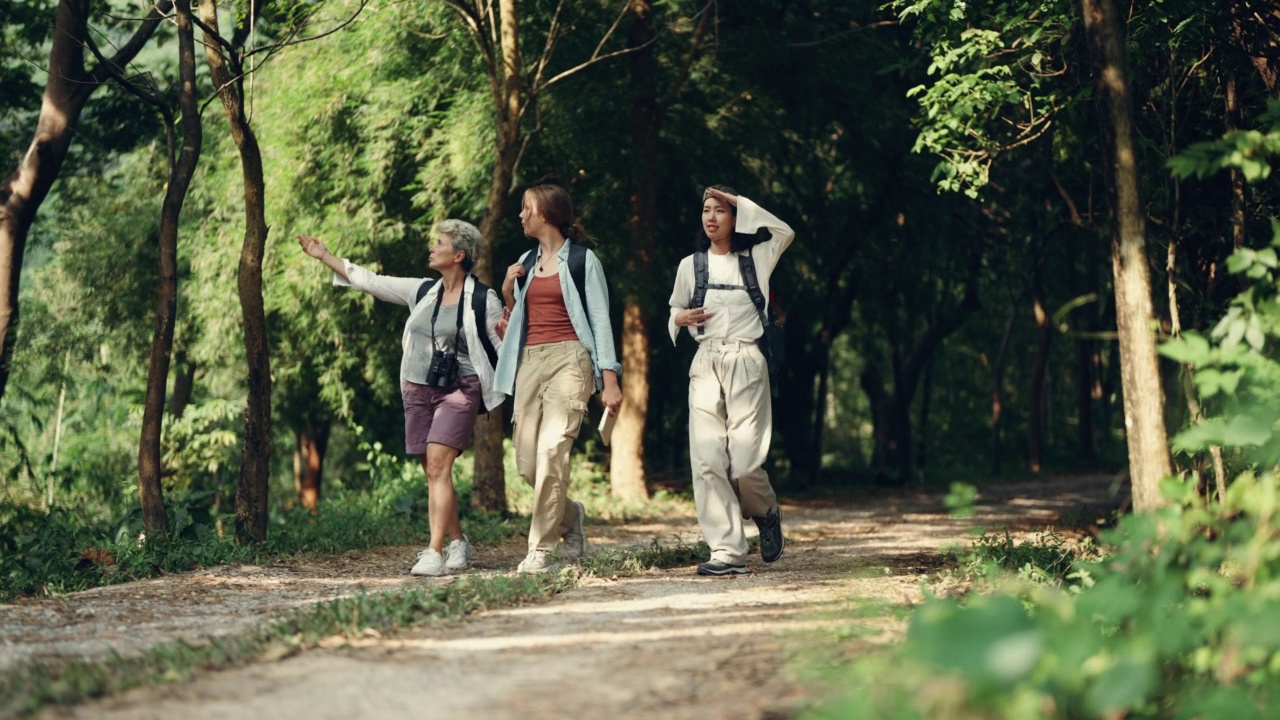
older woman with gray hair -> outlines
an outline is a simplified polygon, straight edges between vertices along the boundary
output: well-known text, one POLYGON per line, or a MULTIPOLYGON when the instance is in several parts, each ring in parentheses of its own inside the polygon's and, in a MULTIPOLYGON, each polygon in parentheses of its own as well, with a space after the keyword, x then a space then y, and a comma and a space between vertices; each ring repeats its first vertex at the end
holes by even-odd
POLYGON ((494 390, 494 366, 505 329, 502 319, 502 303, 497 294, 470 274, 481 245, 480 232, 470 223, 450 218, 435 226, 436 239, 429 252, 429 267, 440 274, 440 279, 384 276, 332 255, 320 239, 301 233, 297 238, 303 250, 333 270, 334 284, 370 294, 380 300, 407 306, 410 314, 403 331, 400 375, 405 417, 405 452, 420 456, 428 484, 429 546, 420 552, 411 574, 437 576, 469 567, 475 554, 460 525, 457 498, 452 481, 452 465, 470 441, 477 415, 499 406, 505 394, 494 390))

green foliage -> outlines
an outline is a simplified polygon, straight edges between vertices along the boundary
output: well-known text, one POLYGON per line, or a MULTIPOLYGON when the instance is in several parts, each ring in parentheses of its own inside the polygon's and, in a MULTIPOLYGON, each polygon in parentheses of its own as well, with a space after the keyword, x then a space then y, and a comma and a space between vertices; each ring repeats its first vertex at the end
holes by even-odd
MULTIPOLYGON (((0 600, 30 594, 50 595, 227 563, 255 563, 273 559, 335 553, 360 548, 428 542, 430 529, 426 521, 427 493, 418 461, 384 454, 379 446, 365 445, 372 479, 367 487, 333 489, 315 516, 298 507, 273 507, 267 543, 242 548, 226 530, 232 521, 230 496, 222 500, 214 488, 200 488, 168 494, 167 505, 172 531, 170 538, 144 538, 140 510, 136 504, 117 521, 93 522, 68 507, 41 513, 23 506, 0 506, 0 600)), ((468 502, 462 502, 464 526, 471 540, 484 545, 521 532, 525 526, 520 520, 471 511, 468 502)), ((460 494, 464 501, 470 488, 469 477, 458 477, 460 494)))
MULTIPOLYGON (((1075 562, 1065 578, 1081 580, 1064 592, 1056 583, 1031 584, 964 603, 954 600, 933 600, 918 611, 901 652, 855 667, 851 690, 815 715, 834 718, 854 707, 877 717, 1127 718, 1270 717, 1280 713, 1280 556, 1280 478, 1276 437, 1280 367, 1270 356, 1280 329, 1277 275, 1280 223, 1273 222, 1272 247, 1240 250, 1228 260, 1228 269, 1243 278, 1246 285, 1208 336, 1189 332, 1162 345, 1165 356, 1194 367, 1194 380, 1207 408, 1205 421, 1178 434, 1173 445, 1187 453, 1203 452, 1214 445, 1238 452, 1249 467, 1230 484, 1219 503, 1202 495, 1196 478, 1166 478, 1161 489, 1168 504, 1158 510, 1128 516, 1100 536, 1104 556, 1093 562, 1075 562)), ((1045 563, 1043 542, 1027 550, 1006 537, 980 541, 974 555, 1035 568, 1045 563)), ((1069 557, 1048 558, 1060 574, 1069 557)))
POLYGON ((1076 18, 1072 3, 1037 0, 1013 2, 953 2, 949 0, 897 0, 889 4, 904 21, 912 21, 913 30, 932 58, 927 71, 930 80, 907 91, 920 102, 919 129, 913 151, 940 156, 932 179, 942 191, 960 191, 975 199, 988 183, 992 162, 999 156, 1040 137, 1071 98, 1061 80, 1070 57, 1067 46, 1076 18))
POLYGON ((959 565, 958 573, 964 580, 988 582, 999 578, 1001 571, 1016 573, 1018 578, 1037 584, 1049 584, 1058 587, 1091 583, 1088 573, 1073 569, 1079 559, 1096 557, 1096 552, 1090 540, 1077 542, 1050 528, 1024 540, 1016 538, 1007 530, 984 533, 965 551, 953 553, 959 565))
POLYGON ((1238 477, 1221 507, 1210 507, 1191 484, 1169 479, 1163 489, 1172 504, 1156 512, 1128 516, 1101 537, 1110 554, 1098 562, 1077 564, 1093 580, 1068 593, 1045 584, 961 602, 953 600, 931 600, 916 613, 900 653, 852 668, 851 691, 812 716, 839 717, 850 708, 862 706, 862 717, 925 718, 1072 718, 1269 717, 1280 708, 1280 591, 1280 528, 1274 520, 1278 508, 1277 475, 1266 473, 1238 477))
POLYGON ((974 506, 977 495, 977 489, 972 485, 960 482, 953 482, 950 487, 950 491, 944 498, 944 504, 955 517, 972 517, 975 512, 974 506))
POLYGON ((228 488, 232 472, 238 463, 241 422, 243 408, 235 403, 215 398, 201 405, 189 405, 181 418, 166 418, 162 440, 162 462, 173 478, 165 481, 166 489, 181 491, 193 488, 228 488))
POLYGON ((1243 248, 1228 258, 1228 271, 1241 277, 1247 286, 1230 304, 1225 315, 1206 336, 1190 331, 1161 345, 1162 355, 1195 368, 1193 379, 1206 408, 1204 421, 1182 430, 1171 441, 1175 450, 1189 454, 1203 453, 1213 446, 1237 449, 1248 463, 1267 467, 1280 461, 1280 363, 1273 358, 1274 340, 1280 336, 1280 261, 1276 260, 1280 244, 1280 222, 1272 221, 1273 238, 1269 247, 1258 249, 1243 248))
POLYGON ((1181 178, 1195 177, 1202 178, 1213 175, 1226 168, 1238 168, 1248 182, 1256 182, 1270 178, 1272 158, 1280 154, 1280 99, 1268 99, 1266 111, 1260 119, 1262 130, 1233 130, 1224 134, 1220 139, 1195 143, 1181 153, 1169 159, 1167 165, 1174 176, 1181 178))

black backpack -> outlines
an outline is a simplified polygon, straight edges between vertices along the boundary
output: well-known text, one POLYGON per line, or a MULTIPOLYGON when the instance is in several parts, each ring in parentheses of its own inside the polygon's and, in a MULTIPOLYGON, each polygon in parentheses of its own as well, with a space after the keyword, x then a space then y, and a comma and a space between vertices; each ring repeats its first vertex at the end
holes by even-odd
MULTIPOLYGON (((487 321, 487 300, 490 288, 478 280, 474 280, 474 290, 472 294, 472 307, 476 325, 482 346, 488 358, 491 367, 496 368, 497 360, 497 352, 488 336, 487 321)), ((419 287, 415 296, 415 305, 421 301, 427 293, 440 279, 434 278, 427 278, 419 287)))
MULTIPOLYGON (((587 308, 587 304, 585 284, 585 269, 587 249, 586 245, 566 239, 570 244, 568 259, 569 271, 584 310, 587 308)), ((516 280, 518 287, 522 290, 529 277, 531 277, 536 259, 536 252, 529 251, 522 262, 526 274, 516 280)))
MULTIPOLYGON (((708 255, 706 249, 694 253, 695 288, 689 308, 703 307, 707 289, 734 290, 746 290, 756 308, 763 328, 763 333, 757 342, 767 362, 772 396, 778 396, 782 370, 786 365, 783 329, 776 316, 772 307, 768 305, 759 286, 755 263, 751 250, 738 254, 739 269, 745 285, 729 285, 709 282, 708 255)), ((697 327, 698 334, 703 334, 706 327, 697 327)))

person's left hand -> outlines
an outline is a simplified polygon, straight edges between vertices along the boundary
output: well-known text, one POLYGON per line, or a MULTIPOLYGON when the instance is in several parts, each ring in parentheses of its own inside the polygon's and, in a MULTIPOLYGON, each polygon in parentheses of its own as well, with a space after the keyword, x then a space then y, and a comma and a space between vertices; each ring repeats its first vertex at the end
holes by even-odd
POLYGON ((613 415, 617 415, 620 409, 623 398, 620 387, 615 383, 607 383, 601 394, 601 400, 607 411, 613 415))

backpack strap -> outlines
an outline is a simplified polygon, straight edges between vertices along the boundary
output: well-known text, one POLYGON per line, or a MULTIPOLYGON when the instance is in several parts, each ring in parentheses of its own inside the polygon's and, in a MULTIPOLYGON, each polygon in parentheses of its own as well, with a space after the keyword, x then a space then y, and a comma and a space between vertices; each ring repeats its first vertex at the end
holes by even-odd
MULTIPOLYGON (((587 295, 585 285, 585 280, 587 248, 585 244, 566 239, 570 245, 568 257, 568 266, 569 272, 584 311, 587 309, 587 295)), ((529 251, 521 262, 526 272, 524 276, 517 278, 517 287, 522 290, 529 279, 532 275, 537 253, 533 251, 529 251)))
POLYGON ((521 262, 526 274, 516 279, 517 286, 521 291, 532 276, 534 271, 534 267, 536 260, 537 252, 530 250, 524 257, 521 262))
POLYGON ((740 273, 743 279, 746 290, 757 310, 763 327, 768 325, 768 319, 766 314, 767 304, 759 285, 753 256, 750 249, 745 255, 741 254, 738 256, 740 273))
MULTIPOLYGON (((695 290, 688 307, 693 308, 703 307, 708 287, 708 254, 706 250, 699 250, 694 253, 695 290)), ((705 334, 705 326, 699 326, 697 330, 698 334, 705 334)))
POLYGON ((419 287, 416 293, 414 303, 416 304, 420 303, 425 296, 438 280, 435 278, 426 278, 419 287))
POLYGON ((585 282, 587 248, 585 244, 569 241, 571 243, 568 258, 569 272, 578 294, 584 313, 587 309, 587 300, 585 282))
POLYGON ((496 367, 497 361, 497 352, 489 337, 487 327, 487 299, 492 289, 482 283, 478 280, 474 280, 474 289, 472 295, 472 306, 479 337, 482 347, 488 358, 491 367, 496 367))

